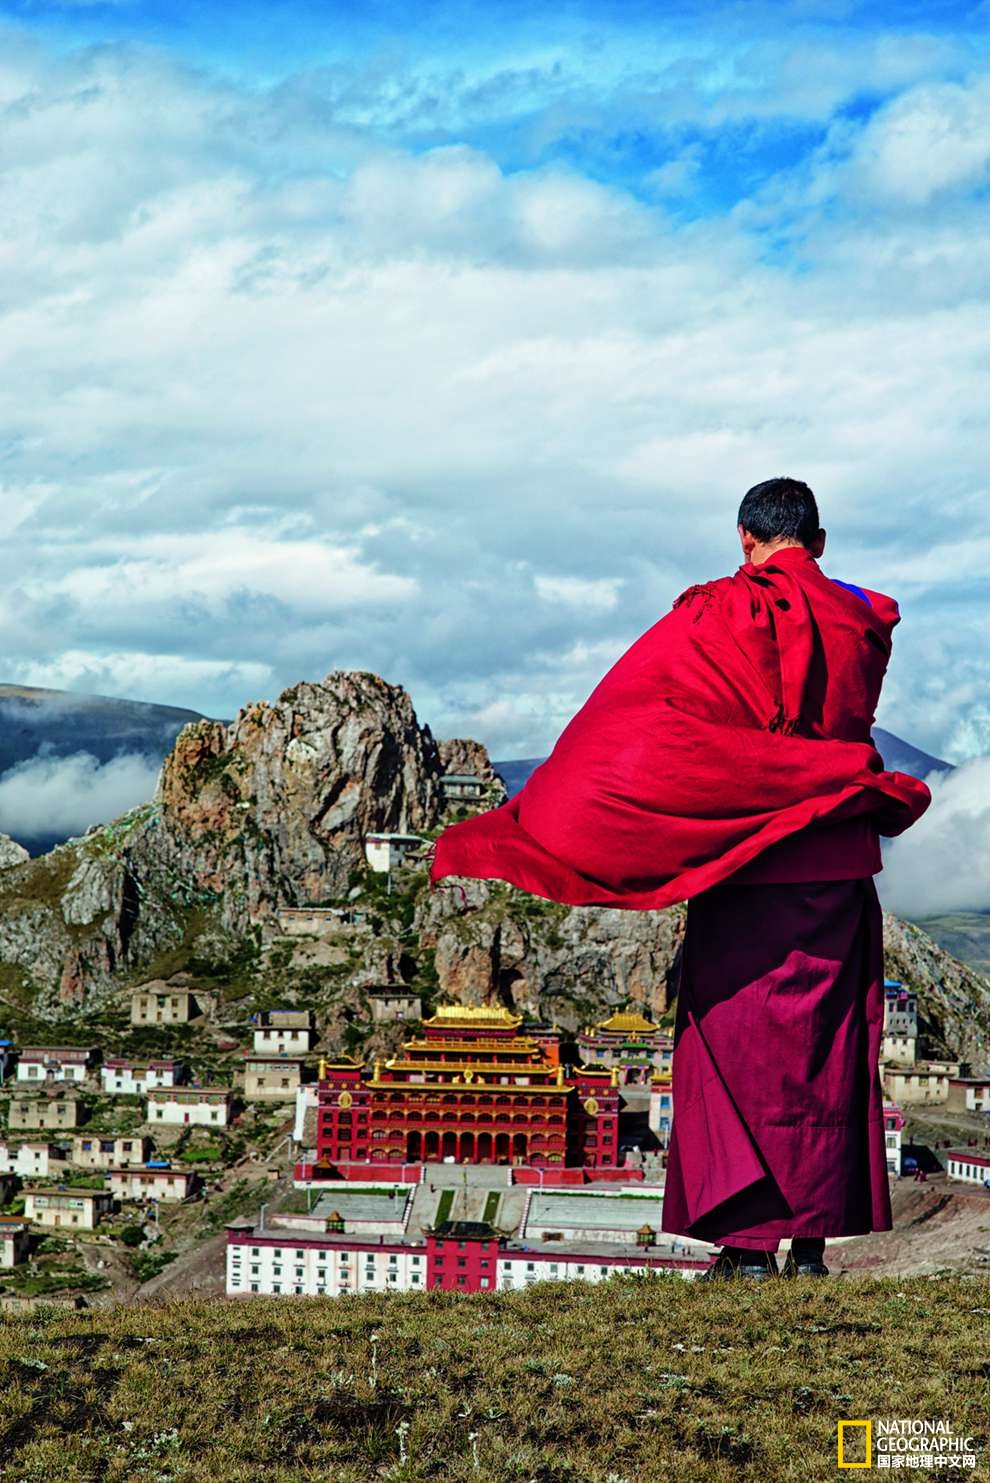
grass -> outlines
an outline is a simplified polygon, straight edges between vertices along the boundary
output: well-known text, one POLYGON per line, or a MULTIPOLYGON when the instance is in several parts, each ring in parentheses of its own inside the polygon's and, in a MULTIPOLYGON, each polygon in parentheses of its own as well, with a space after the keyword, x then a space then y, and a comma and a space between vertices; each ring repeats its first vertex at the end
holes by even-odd
POLYGON ((0 1322, 0 1477, 22 1483, 348 1483, 382 1479, 397 1483, 709 1483, 815 1483, 836 1478, 836 1422, 857 1417, 942 1419, 982 1451, 988 1442, 990 1292, 984 1280, 893 1279, 707 1288, 667 1278, 619 1278, 602 1285, 542 1282, 521 1292, 385 1294, 339 1299, 256 1299, 59 1314, 49 1310, 0 1322))

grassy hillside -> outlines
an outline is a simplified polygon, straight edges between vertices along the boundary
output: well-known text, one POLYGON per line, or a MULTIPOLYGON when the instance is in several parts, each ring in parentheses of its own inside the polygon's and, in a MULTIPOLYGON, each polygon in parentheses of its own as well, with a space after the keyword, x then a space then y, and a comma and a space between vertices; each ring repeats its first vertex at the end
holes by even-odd
POLYGON ((920 1279, 700 1287, 670 1279, 630 1279, 603 1285, 543 1283, 519 1293, 382 1295, 337 1300, 269 1299, 112 1310, 65 1317, 50 1311, 0 1322, 0 1477, 24 1483, 334 1483, 446 1481, 450 1483, 723 1483, 742 1478, 807 1483, 836 1477, 836 1420, 859 1418, 945 1419, 955 1433, 973 1436, 980 1453, 974 1477, 985 1476, 990 1429, 990 1285, 984 1280, 920 1279))

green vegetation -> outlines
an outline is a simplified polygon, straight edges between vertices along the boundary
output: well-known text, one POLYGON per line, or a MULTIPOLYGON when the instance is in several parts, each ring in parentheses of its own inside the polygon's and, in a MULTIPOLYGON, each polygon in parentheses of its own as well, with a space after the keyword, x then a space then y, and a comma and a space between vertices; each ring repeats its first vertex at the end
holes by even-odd
POLYGON ((501 1197, 501 1193, 498 1190, 490 1191, 486 1199, 482 1217, 484 1221, 494 1224, 495 1222, 501 1197))
POLYGON ((449 1217, 454 1202, 455 1192, 452 1188, 447 1188, 442 1191, 438 1204, 435 1224, 438 1226, 449 1217))
POLYGON ((170 1263, 176 1259, 177 1253, 153 1250, 151 1251, 135 1251, 130 1254, 129 1263, 132 1273, 138 1281, 144 1283, 159 1275, 170 1263))
POLYGON ((990 1441, 990 1329, 986 1285, 983 1281, 911 1279, 702 1287, 670 1278, 629 1278, 594 1284, 542 1282, 515 1293, 378 1294, 344 1299, 257 1299, 61 1314, 51 1311, 0 1322, 0 1457, 15 1483, 313 1483, 531 1483, 737 1483, 833 1483, 838 1419, 899 1417, 941 1419, 982 1451, 990 1441))

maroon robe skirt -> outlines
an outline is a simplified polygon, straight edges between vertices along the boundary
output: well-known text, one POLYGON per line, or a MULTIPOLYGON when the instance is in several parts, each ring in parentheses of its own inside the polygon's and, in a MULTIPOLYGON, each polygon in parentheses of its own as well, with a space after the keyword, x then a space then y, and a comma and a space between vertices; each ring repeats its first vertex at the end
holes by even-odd
POLYGON ((773 1251, 784 1237, 853 1235, 892 1228, 879 1065, 883 1025, 884 985, 881 909, 872 877, 842 881, 763 885, 722 884, 690 900, 676 1015, 672 1071, 673 1119, 661 1229, 711 1242, 773 1251))

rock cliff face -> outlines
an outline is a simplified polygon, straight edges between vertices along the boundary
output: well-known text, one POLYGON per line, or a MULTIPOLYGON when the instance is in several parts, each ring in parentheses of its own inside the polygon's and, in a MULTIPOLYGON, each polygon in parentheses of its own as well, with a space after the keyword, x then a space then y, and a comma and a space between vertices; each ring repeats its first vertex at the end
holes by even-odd
MULTIPOLYGON (((230 725, 202 720, 184 727, 163 766, 156 798, 123 818, 36 859, 0 864, 0 996, 42 1018, 100 1006, 129 983, 197 964, 222 965, 252 947, 252 983, 268 996, 319 998, 328 1026, 363 1024, 362 985, 402 979, 429 995, 475 1003, 494 998, 573 1030, 631 1000, 659 1018, 670 1006, 684 921, 683 909, 648 913, 565 907, 524 895, 499 882, 447 882, 431 893, 423 869, 400 873, 391 896, 365 873, 363 838, 373 831, 431 832, 444 819, 443 773, 474 772, 488 784, 485 806, 503 801, 504 790, 481 743, 461 739, 438 741, 417 720, 409 694, 372 673, 333 671, 323 682, 298 684, 273 703, 248 705, 230 725), (338 940, 294 946, 280 936, 278 908, 355 901, 365 909, 361 925, 341 926, 338 940)), ((887 929, 891 972, 918 987, 931 1032, 959 1053, 981 1060, 990 1041, 990 985, 942 952, 918 930, 890 918, 887 929)))

